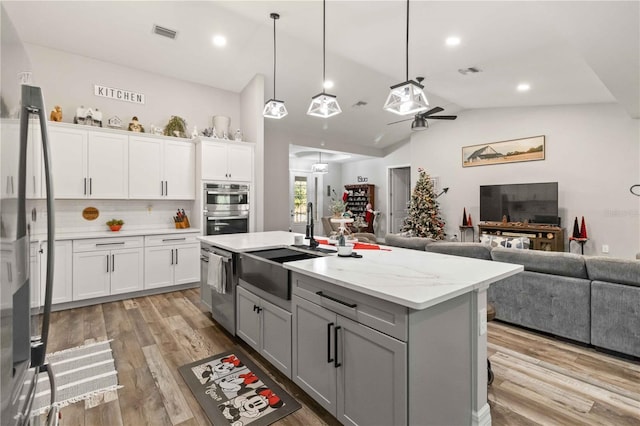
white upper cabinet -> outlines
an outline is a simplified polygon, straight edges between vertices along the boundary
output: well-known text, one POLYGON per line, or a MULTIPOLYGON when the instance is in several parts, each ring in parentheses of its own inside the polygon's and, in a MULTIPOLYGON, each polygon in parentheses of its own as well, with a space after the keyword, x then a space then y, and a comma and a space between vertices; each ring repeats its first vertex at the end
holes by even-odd
POLYGON ((129 197, 140 199, 195 199, 195 147, 193 143, 182 141, 174 141, 150 137, 129 136, 129 197))
POLYGON ((121 199, 128 198, 128 139, 127 135, 61 127, 49 126, 49 132, 51 143, 51 150, 55 197, 72 199, 77 198, 92 198, 121 199))
POLYGON ((253 164, 253 145, 241 142, 221 142, 206 140, 201 140, 200 145, 200 160, 201 180, 224 181, 251 182, 252 178, 253 164))

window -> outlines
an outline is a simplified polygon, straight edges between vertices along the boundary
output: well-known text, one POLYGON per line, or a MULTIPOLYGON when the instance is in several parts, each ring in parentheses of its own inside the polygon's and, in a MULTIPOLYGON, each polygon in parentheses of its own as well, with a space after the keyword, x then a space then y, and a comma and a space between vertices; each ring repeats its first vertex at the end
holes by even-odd
POLYGON ((293 223, 306 223, 307 219, 307 191, 308 187, 307 178, 303 176, 296 176, 294 182, 294 212, 293 223))

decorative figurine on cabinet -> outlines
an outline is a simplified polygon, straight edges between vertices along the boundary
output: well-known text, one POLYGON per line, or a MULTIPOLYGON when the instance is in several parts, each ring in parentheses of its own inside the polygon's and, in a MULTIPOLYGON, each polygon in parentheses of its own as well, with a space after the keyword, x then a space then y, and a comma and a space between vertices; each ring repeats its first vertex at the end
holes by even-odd
POLYGON ((113 128, 122 128, 122 121, 119 117, 115 116, 114 116, 110 118, 109 117, 107 124, 108 127, 113 128))
POLYGON ((61 106, 58 105, 57 104, 51 112, 50 117, 50 121, 62 122, 63 115, 61 106))
POLYGON ((134 116, 128 126, 128 130, 134 132, 138 132, 143 133, 145 132, 143 127, 139 122, 137 116, 134 116))

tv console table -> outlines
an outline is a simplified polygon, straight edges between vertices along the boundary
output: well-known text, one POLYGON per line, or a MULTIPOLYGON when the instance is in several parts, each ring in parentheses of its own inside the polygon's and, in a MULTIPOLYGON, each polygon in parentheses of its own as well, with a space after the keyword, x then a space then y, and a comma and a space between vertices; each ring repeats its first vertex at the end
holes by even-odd
POLYGON ((530 239, 531 243, 530 248, 535 250, 550 251, 556 251, 560 252, 564 251, 564 232, 562 228, 556 226, 539 224, 525 224, 518 222, 510 222, 506 223, 496 222, 483 222, 478 225, 480 238, 484 234, 495 235, 509 237, 526 237, 530 239))

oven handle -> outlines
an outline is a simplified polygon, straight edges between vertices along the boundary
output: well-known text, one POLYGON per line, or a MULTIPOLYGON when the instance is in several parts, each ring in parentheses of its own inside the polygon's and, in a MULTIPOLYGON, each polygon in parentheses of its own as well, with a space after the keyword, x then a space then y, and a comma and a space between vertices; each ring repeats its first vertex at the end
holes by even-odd
POLYGON ((207 191, 207 194, 210 195, 248 195, 248 191, 207 191))
POLYGON ((208 221, 213 220, 224 220, 243 219, 248 219, 248 215, 244 216, 223 216, 225 217, 217 216, 207 216, 207 219, 208 221))

